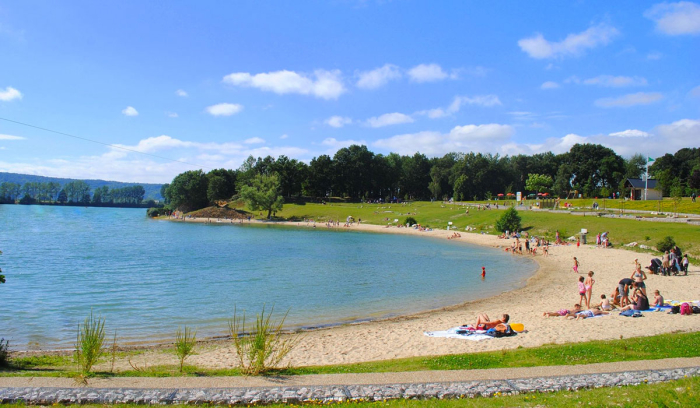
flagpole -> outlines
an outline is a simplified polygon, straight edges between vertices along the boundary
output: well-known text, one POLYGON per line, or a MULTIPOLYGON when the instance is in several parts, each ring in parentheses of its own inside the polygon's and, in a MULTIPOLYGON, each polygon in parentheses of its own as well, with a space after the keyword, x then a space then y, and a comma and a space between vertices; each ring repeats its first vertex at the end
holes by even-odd
POLYGON ((650 155, 647 155, 646 165, 645 184, 645 190, 644 199, 646 202, 647 198, 648 181, 648 177, 649 159, 650 155))

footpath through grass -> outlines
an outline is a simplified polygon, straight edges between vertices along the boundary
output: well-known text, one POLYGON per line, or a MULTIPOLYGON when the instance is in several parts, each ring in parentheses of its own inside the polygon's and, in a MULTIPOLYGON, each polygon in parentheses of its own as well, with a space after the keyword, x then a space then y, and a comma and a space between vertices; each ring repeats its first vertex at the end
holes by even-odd
MULTIPOLYGON (((545 345, 539 347, 476 353, 426 357, 418 357, 354 364, 290 368, 275 372, 275 374, 292 375, 391 372, 400 372, 434 370, 458 370, 591 364, 595 363, 646 360, 700 356, 700 331, 690 333, 675 333, 617 340, 545 345)), ((77 366, 72 365, 70 356, 38 356, 34 357, 20 357, 12 360, 10 369, 0 370, 0 376, 42 376, 71 377, 76 375, 77 366)), ((180 374, 178 365, 149 367, 139 371, 133 370, 112 373, 103 371, 94 375, 102 378, 115 377, 230 376, 242 375, 238 369, 207 369, 186 365, 184 374, 180 374)), ((102 358, 108 362, 109 355, 102 358)))
MULTIPOLYGON (((418 400, 391 400, 375 402, 359 401, 323 404, 336 407, 377 408, 418 408, 431 407, 440 408, 485 407, 549 407, 553 408, 564 407, 646 407, 650 408, 665 407, 700 407, 700 378, 693 377, 656 384, 643 384, 635 386, 615 387, 546 393, 533 393, 510 396, 499 395, 489 398, 482 397, 466 399, 452 399, 440 400, 436 399, 418 400)), ((319 406, 318 401, 300 404, 279 404, 265 405, 266 407, 277 408, 293 406, 319 406)), ((98 408, 107 406, 102 404, 66 405, 54 404, 53 407, 98 408)), ((118 408, 142 408, 142 404, 117 404, 108 406, 118 408)), ((5 404, 9 408, 25 408, 27 404, 5 404)), ((171 407, 184 408, 192 405, 174 405, 171 407)), ((216 405, 205 404, 200 407, 215 407, 216 405)), ((232 407, 229 405, 219 405, 223 407, 232 407)))

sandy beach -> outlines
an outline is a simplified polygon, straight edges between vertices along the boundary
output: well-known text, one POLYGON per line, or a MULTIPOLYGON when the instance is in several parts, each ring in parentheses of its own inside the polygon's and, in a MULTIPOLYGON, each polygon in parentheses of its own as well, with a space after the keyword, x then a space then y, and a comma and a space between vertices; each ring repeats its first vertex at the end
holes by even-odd
MULTIPOLYGON (((698 316, 669 315, 663 312, 644 313, 644 318, 622 317, 615 312, 611 315, 578 321, 557 317, 544 318, 541 313, 571 307, 579 301, 577 286, 578 278, 591 270, 595 272, 591 305, 599 303, 601 294, 611 295, 620 280, 633 274, 635 258, 645 267, 653 256, 620 249, 604 249, 589 245, 550 246, 549 256, 513 255, 504 251, 504 256, 528 257, 538 261, 539 269, 523 288, 490 298, 412 315, 303 332, 301 341, 288 357, 291 365, 300 366, 351 363, 417 356, 440 355, 530 347, 551 343, 564 343, 637 337, 677 331, 695 331, 698 326, 698 316), (474 321, 478 313, 486 313, 494 319, 504 313, 510 314, 512 323, 524 323, 526 332, 513 337, 493 339, 476 342, 459 339, 426 337, 424 331, 444 330, 474 321), (572 269, 574 255, 579 259, 581 275, 576 274, 572 269)), ((646 282, 648 294, 653 298, 653 291, 658 289, 667 300, 700 300, 700 284, 695 266, 691 265, 689 276, 668 277, 648 274, 646 282)), ((211 368, 224 368, 237 366, 235 351, 229 340, 204 342, 199 348, 198 354, 187 359, 189 364, 211 368)), ((350 229, 378 233, 412 234, 446 239, 453 233, 445 230, 419 231, 415 229, 354 224, 350 229)), ((460 242, 491 247, 510 247, 512 240, 499 239, 495 236, 461 232, 460 242)), ((175 356, 158 348, 133 358, 132 362, 139 365, 176 364, 175 356)), ((127 361, 117 362, 116 368, 128 368, 127 361)), ((289 222, 285 225, 306 227, 306 223, 289 222)), ((486 279, 498 270, 487 270, 486 279)), ((326 228, 325 224, 318 223, 316 228, 326 228)), ((207 222, 204 218, 193 222, 207 222)))

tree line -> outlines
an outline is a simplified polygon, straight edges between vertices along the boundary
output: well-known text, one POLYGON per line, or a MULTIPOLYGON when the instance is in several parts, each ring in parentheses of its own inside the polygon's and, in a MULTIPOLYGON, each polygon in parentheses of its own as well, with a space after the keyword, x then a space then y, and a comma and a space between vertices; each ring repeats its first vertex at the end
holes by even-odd
POLYGON ((154 201, 143 204, 145 192, 144 188, 139 185, 110 189, 106 186, 99 187, 92 191, 90 186, 85 181, 75 180, 62 185, 56 182, 28 182, 21 185, 13 182, 4 182, 0 184, 0 203, 39 204, 63 204, 70 205, 103 206, 137 207, 144 205, 155 205, 154 201))
MULTIPOLYGON (((164 185, 161 191, 170 207, 188 211, 204 207, 219 200, 227 200, 239 194, 244 186, 251 186, 257 176, 278 175, 278 184, 276 188, 280 196, 287 198, 305 196, 320 199, 327 197, 388 201, 418 199, 431 199, 480 200, 493 198, 500 194, 520 192, 527 193, 546 192, 554 196, 566 197, 574 191, 585 197, 608 197, 625 193, 624 183, 627 178, 640 178, 646 172, 648 157, 637 154, 627 159, 622 157, 609 148, 595 144, 576 144, 567 152, 556 155, 550 152, 531 155, 502 156, 478 153, 449 153, 441 157, 429 158, 423 154, 403 155, 392 153, 385 155, 372 153, 366 146, 354 145, 340 149, 333 156, 323 155, 313 158, 309 164, 284 156, 259 158, 250 157, 236 170, 218 169, 205 173, 200 170, 185 172, 176 176, 170 184, 164 185)), ((652 178, 657 177, 664 193, 668 196, 673 188, 677 194, 687 195, 700 187, 700 149, 684 148, 672 155, 667 154, 653 162, 649 169, 652 178)))

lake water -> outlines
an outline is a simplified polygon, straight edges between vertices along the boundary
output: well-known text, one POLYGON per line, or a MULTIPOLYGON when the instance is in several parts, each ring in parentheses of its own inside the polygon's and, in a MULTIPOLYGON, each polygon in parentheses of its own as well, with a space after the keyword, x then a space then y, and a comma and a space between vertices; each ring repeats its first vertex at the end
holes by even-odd
POLYGON ((523 257, 511 257, 495 249, 470 246, 448 240, 411 236, 344 231, 274 226, 184 223, 147 219, 144 209, 133 209, 0 205, 0 266, 8 281, 0 286, 0 336, 10 340, 12 349, 65 348, 73 346, 78 326, 92 310, 105 318, 109 338, 116 331, 121 343, 172 340, 179 324, 197 328, 198 337, 225 335, 235 306, 252 314, 273 305, 276 312, 290 311, 285 325, 290 328, 325 325, 417 312, 490 296, 522 286, 537 266, 523 257), (487 279, 482 281, 479 274, 482 265, 487 267, 487 279))

